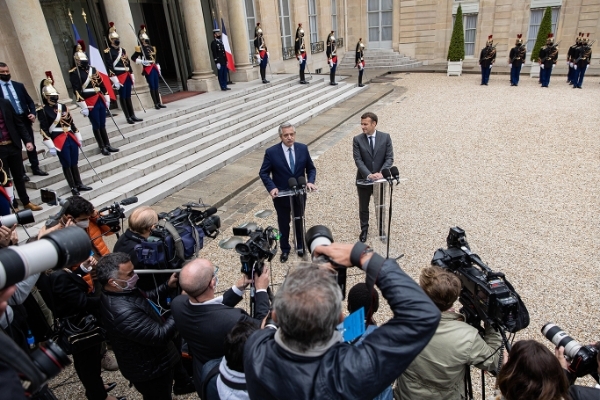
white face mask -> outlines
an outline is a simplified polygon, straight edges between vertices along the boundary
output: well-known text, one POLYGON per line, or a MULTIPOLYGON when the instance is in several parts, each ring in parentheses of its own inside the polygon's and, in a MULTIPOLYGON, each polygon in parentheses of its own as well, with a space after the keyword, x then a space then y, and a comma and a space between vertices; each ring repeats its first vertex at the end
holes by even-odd
POLYGON ((76 222, 76 225, 81 228, 86 229, 89 227, 89 219, 85 219, 87 220, 81 221, 76 222))

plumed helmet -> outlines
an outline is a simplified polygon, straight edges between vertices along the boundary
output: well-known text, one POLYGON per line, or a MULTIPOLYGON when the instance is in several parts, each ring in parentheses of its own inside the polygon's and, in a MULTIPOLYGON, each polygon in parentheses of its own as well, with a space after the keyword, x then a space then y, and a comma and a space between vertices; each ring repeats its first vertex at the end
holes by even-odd
POLYGON ((493 35, 489 35, 486 43, 488 46, 493 44, 493 35))
POLYGON ((589 41, 589 37, 590 33, 587 33, 584 37, 582 33, 582 44, 587 45, 589 41))
POLYGON ((519 45, 523 44, 522 35, 523 34, 518 34, 517 37, 516 44, 519 45))
POLYGON ((114 26, 114 22, 109 22, 109 27, 107 36, 110 43, 113 44, 115 40, 121 39, 120 38, 120 37, 116 30, 116 29, 114 26))
POLYGON ((260 23, 257 23, 255 29, 255 36, 258 37, 262 36, 263 32, 261 26, 260 28, 260 23))
POLYGON ((359 38, 359 39, 356 46, 356 50, 357 52, 364 49, 365 46, 364 45, 362 42, 362 38, 359 38))
POLYGON ((83 40, 79 39, 74 47, 73 52, 73 56, 75 63, 77 66, 81 65, 81 61, 88 61, 88 58, 85 52, 85 44, 83 40))
POLYGON ((296 33, 296 39, 298 39, 304 37, 304 31, 302 27, 302 23, 299 23, 298 26, 296 33))
POLYGON ((327 38, 327 42, 335 42, 335 40, 336 40, 334 35, 334 31, 332 30, 328 36, 327 38))
POLYGON ((553 44, 554 39, 553 35, 554 37, 553 33, 549 33, 547 37, 547 44, 553 44))
POLYGON ((53 76, 51 71, 45 71, 46 78, 41 81, 40 85, 40 89, 41 97, 44 103, 52 105, 56 102, 50 100, 51 98, 59 95, 59 94, 53 85, 54 81, 53 76))
POLYGON ((146 25, 142 24, 141 26, 140 24, 140 29, 138 32, 138 37, 141 42, 145 44, 150 44, 150 39, 147 33, 146 29, 146 25))

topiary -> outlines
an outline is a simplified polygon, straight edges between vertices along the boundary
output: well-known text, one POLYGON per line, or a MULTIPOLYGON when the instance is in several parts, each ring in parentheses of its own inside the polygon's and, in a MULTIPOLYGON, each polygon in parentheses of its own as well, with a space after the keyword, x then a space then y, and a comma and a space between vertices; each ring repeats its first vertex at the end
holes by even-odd
POLYGON ((465 58, 464 41, 463 16, 462 11, 460 3, 456 15, 453 29, 447 57, 448 61, 461 61, 465 58))
POLYGON ((533 62, 538 62, 540 49, 544 46, 548 37, 548 34, 552 33, 552 12, 551 7, 547 7, 545 11, 541 22, 539 28, 535 44, 533 49, 531 52, 530 60, 533 62))

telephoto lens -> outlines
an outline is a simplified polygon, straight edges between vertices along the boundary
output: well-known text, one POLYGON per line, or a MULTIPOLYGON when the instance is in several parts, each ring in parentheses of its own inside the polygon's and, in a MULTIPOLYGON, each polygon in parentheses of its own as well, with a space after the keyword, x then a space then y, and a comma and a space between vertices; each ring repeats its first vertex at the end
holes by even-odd
POLYGON ((0 226, 4 226, 11 227, 16 224, 24 225, 35 222, 33 214, 31 210, 22 210, 12 214, 7 215, 3 216, 0 216, 0 226))
POLYGON ((310 228, 306 233, 306 245, 312 256, 313 262, 320 263, 329 263, 336 268, 338 284, 342 292, 343 298, 346 296, 346 291, 347 269, 343 267, 338 268, 335 263, 330 260, 329 257, 322 255, 314 258, 314 251, 317 246, 327 246, 334 242, 332 232, 328 227, 321 225, 317 225, 310 228))
POLYGON ((557 325, 552 323, 546 323, 542 328, 542 334, 549 340, 557 347, 564 347, 565 351, 564 352, 566 356, 572 359, 577 355, 582 346, 580 343, 571 337, 557 325))

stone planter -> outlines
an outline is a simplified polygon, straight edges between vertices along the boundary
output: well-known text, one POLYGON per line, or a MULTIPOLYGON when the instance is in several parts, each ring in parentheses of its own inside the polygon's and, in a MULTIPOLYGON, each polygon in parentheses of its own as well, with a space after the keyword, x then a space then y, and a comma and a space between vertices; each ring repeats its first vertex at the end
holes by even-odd
POLYGON ((461 76, 462 72, 462 68, 463 62, 462 60, 457 62, 449 61, 448 62, 447 76, 453 76, 451 75, 457 76, 461 76))
POLYGON ((540 64, 536 62, 532 62, 530 69, 530 78, 539 78, 540 74, 540 64))

